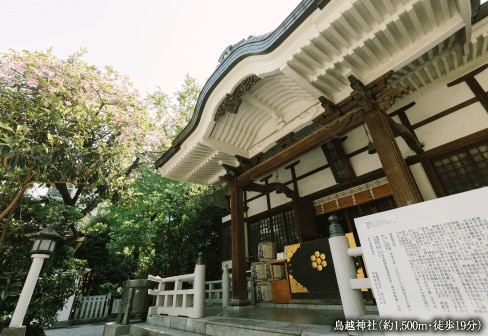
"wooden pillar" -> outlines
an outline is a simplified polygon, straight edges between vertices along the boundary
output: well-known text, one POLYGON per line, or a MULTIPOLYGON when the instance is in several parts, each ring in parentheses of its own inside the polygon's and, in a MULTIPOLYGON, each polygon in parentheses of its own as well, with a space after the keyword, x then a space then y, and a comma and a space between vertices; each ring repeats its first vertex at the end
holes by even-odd
POLYGON ((300 243, 313 240, 318 239, 318 235, 315 222, 315 214, 314 210, 313 203, 309 198, 297 197, 293 199, 293 205, 295 216, 295 222, 297 231, 299 238, 300 243))
POLYGON ((384 170, 385 174, 389 181, 396 202, 399 207, 423 201, 421 195, 410 171, 401 153, 390 125, 389 118, 386 111, 394 102, 397 98, 408 92, 408 88, 396 89, 387 89, 386 84, 387 76, 378 79, 373 89, 367 90, 358 80, 351 76, 349 79, 354 90, 351 94, 354 100, 358 101, 358 107, 363 110, 365 123, 368 127, 384 170))
POLYGON ((227 182, 230 192, 231 221, 232 251, 232 300, 228 303, 233 306, 241 306, 250 304, 248 298, 247 287, 245 245, 244 215, 243 198, 243 191, 242 187, 238 186, 235 179, 228 179, 227 182))

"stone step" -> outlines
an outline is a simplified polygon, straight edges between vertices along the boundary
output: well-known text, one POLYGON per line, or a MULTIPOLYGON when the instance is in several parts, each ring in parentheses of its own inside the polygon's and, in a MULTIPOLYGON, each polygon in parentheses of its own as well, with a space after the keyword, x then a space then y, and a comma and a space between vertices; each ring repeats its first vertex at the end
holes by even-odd
POLYGON ((306 324, 300 324, 292 322, 283 322, 225 317, 216 317, 200 319, 193 319, 181 317, 157 316, 153 316, 150 322, 139 322, 129 325, 109 324, 105 326, 104 332, 103 336, 193 336, 198 335, 221 336, 273 336, 286 335, 309 336, 323 336, 332 335, 336 336, 347 335, 347 332, 334 331, 333 327, 329 326, 306 324), (157 325, 158 323, 167 325, 165 326, 157 325))
POLYGON ((130 332, 128 336, 189 336, 202 335, 194 333, 178 330, 154 325, 147 323, 139 323, 130 326, 130 332))
MULTIPOLYGON (((185 335, 234 336, 271 336, 286 335, 309 336, 343 336, 348 335, 347 331, 334 330, 336 321, 344 319, 342 310, 335 307, 317 307, 317 309, 303 309, 261 306, 256 308, 228 309, 219 308, 214 311, 207 309, 207 317, 195 319, 184 317, 176 317, 164 315, 156 315, 148 316, 146 322, 138 322, 134 321, 129 325, 106 325, 103 336, 181 336, 185 335), (109 332, 109 328, 125 328, 124 332, 109 332), (316 321, 320 324, 312 324, 316 321)), ((379 332, 368 331, 367 336, 383 335, 379 332)), ((366 319, 374 319, 379 316, 374 313, 366 319)))
MULTIPOLYGON (((332 326, 317 325, 309 324, 301 324, 293 322, 285 322, 229 317, 223 317, 215 316, 199 319, 194 319, 182 317, 173 317, 161 315, 149 316, 147 321, 150 325, 159 326, 173 330, 178 330, 198 335, 221 336, 225 335, 236 336, 249 336, 247 335, 260 336, 295 335, 302 336, 318 336, 331 335, 340 336, 342 332, 334 331, 332 326)), ((140 336, 134 334, 130 336, 140 336)))
POLYGON ((201 336, 201 334, 194 333, 155 325, 148 323, 138 322, 134 324, 126 324, 124 325, 116 323, 107 323, 104 329, 103 336, 193 336, 197 335, 201 336))
POLYGON ((319 336, 330 335, 341 336, 341 332, 333 331, 333 327, 329 326, 306 324, 300 324, 293 322, 283 322, 260 320, 251 319, 221 318, 217 318, 208 322, 206 326, 206 335, 217 336, 225 335, 240 336, 246 336, 250 335, 255 336, 273 336, 286 335, 309 336, 319 336))

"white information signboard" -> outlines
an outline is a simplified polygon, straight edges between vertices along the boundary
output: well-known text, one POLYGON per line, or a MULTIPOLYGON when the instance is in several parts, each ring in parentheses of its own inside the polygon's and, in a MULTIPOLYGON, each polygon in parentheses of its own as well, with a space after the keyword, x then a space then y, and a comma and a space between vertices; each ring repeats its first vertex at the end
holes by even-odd
POLYGON ((439 319, 465 320, 472 319, 481 323, 488 322, 488 187, 420 203, 355 219, 357 229, 376 300, 380 316, 400 320, 410 320, 430 322, 439 319))

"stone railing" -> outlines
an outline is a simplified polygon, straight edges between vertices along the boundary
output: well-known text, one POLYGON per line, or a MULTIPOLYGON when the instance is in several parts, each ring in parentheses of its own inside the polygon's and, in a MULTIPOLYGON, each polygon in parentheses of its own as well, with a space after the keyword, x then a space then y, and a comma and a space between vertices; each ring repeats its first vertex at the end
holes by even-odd
MULTIPOLYGON (((209 305, 216 304, 222 304, 223 307, 228 307, 230 298, 232 295, 232 286, 231 282, 232 276, 226 264, 223 269, 222 280, 210 281, 205 282, 205 304, 209 305)), ((250 304, 255 304, 255 289, 254 282, 252 277, 247 277, 247 283, 248 297, 250 304)))
POLYGON ((155 306, 149 307, 148 316, 155 315, 166 314, 170 316, 186 316, 192 318, 200 318, 204 316, 205 288, 205 265, 203 265, 200 256, 195 267, 194 273, 164 278, 150 275, 147 279, 158 283, 158 289, 148 289, 149 295, 156 295, 155 306))

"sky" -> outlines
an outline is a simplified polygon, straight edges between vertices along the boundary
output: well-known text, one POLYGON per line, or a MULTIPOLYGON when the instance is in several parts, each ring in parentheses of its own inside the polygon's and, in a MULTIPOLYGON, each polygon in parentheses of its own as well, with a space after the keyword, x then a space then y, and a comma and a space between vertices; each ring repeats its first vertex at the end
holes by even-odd
POLYGON ((166 94, 172 94, 182 87, 186 73, 195 78, 202 87, 218 65, 218 58, 227 47, 251 35, 255 36, 267 33, 278 27, 300 2, 300 0, 125 0, 3 0, 0 9, 0 53, 12 50, 45 51, 52 46, 55 56, 64 59, 82 47, 88 49, 84 60, 100 68, 109 65, 122 74, 127 75, 141 93, 152 92, 159 86, 166 94))

